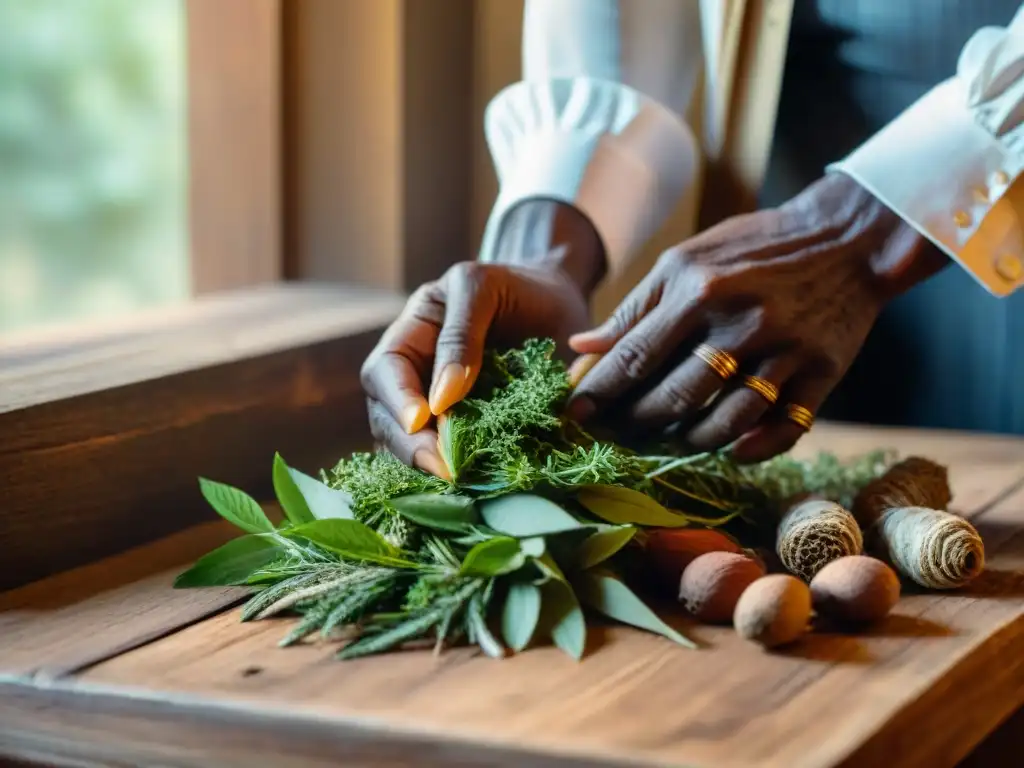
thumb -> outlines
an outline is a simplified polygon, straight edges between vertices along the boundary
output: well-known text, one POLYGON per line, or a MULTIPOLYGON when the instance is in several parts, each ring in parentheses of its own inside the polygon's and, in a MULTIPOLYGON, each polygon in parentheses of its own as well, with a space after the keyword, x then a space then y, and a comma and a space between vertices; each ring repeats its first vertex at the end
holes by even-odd
POLYGON ((433 378, 429 396, 429 407, 434 416, 443 413, 468 394, 480 371, 486 338, 497 308, 496 295, 488 267, 475 263, 464 263, 452 268, 445 278, 447 293, 444 322, 438 336, 435 356, 433 378))

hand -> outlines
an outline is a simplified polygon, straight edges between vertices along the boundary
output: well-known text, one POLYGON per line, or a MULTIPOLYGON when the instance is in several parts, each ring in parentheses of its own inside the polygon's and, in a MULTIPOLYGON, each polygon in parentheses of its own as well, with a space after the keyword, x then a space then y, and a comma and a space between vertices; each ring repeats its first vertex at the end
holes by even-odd
POLYGON ((825 177, 783 207, 730 219, 664 253, 657 265, 599 328, 573 337, 569 344, 578 354, 603 355, 579 383, 569 408, 576 418, 585 418, 597 409, 621 408, 633 425, 652 430, 674 427, 694 450, 712 450, 731 444, 735 459, 750 462, 765 460, 792 447, 805 430, 785 417, 784 405, 792 403, 816 412, 851 364, 886 301, 942 268, 948 259, 848 177, 838 174, 825 177), (740 369, 725 385, 709 365, 691 353, 700 342, 732 355, 740 369), (748 373, 767 380, 781 392, 776 406, 742 382, 748 373))
POLYGON ((418 289, 365 362, 360 376, 367 395, 371 429, 375 438, 403 461, 445 478, 447 472, 437 452, 437 432, 430 426, 433 417, 441 414, 468 394, 480 370, 485 344, 516 345, 530 337, 552 337, 561 342, 589 325, 588 297, 603 273, 603 251, 589 222, 573 209, 552 202, 522 205, 517 218, 512 218, 498 255, 505 263, 466 262, 455 265, 441 278, 418 289), (548 223, 542 242, 518 225, 548 223))

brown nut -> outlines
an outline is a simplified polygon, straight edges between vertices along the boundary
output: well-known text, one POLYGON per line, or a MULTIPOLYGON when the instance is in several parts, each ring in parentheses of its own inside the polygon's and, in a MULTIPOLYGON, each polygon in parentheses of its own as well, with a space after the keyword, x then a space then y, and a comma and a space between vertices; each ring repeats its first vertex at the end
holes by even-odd
POLYGON ((885 617, 898 601, 900 594, 900 582, 895 572, 881 560, 865 556, 851 556, 841 558, 827 565, 812 579, 810 587, 814 609, 823 616, 843 623, 867 623, 877 621, 885 617))
POLYGON ((681 576, 679 598, 685 608, 698 620, 707 623, 729 623, 738 600, 749 585, 765 574, 760 564, 745 555, 729 552, 711 552, 699 556, 686 567, 681 576))
POLYGON ((769 648, 792 642, 802 636, 806 630, 811 616, 811 597, 809 588, 804 582, 787 574, 773 574, 759 579, 749 586, 739 599, 734 612, 734 625, 738 634, 745 639, 753 641, 769 648))

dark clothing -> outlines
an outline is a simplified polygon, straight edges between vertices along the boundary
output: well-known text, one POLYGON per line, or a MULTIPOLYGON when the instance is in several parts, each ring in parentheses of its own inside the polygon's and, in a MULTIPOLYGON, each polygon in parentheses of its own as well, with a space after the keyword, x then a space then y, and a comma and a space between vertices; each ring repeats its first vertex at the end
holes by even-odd
MULTIPOLYGON (((776 135, 763 196, 764 205, 776 205, 820 177, 826 164, 844 156, 935 85, 955 73, 959 52, 975 30, 986 25, 1006 26, 1018 8, 1021 0, 796 0, 776 135)), ((1004 300, 991 296, 957 265, 895 300, 883 313, 856 363, 820 415, 832 419, 1024 434, 1024 290, 1004 300)))

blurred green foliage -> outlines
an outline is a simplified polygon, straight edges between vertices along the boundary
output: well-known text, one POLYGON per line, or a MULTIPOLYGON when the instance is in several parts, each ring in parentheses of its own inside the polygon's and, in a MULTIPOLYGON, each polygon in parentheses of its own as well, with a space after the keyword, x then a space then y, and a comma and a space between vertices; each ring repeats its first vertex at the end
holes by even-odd
POLYGON ((186 127, 184 13, 183 0, 0 0, 0 332, 35 324, 107 315, 184 298, 188 290, 186 203, 186 127))

